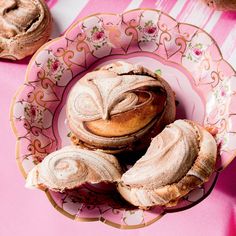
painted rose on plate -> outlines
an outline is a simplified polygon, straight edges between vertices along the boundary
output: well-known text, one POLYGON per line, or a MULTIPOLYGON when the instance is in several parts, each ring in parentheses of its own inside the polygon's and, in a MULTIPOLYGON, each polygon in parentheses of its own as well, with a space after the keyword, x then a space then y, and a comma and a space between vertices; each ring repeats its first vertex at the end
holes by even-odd
POLYGON ((63 64, 56 58, 48 58, 47 63, 47 76, 51 77, 49 78, 53 78, 57 81, 60 81, 61 78, 65 69, 64 68, 63 64))
POLYGON ((188 54, 187 53, 187 58, 190 60, 195 62, 199 62, 200 61, 202 57, 204 52, 203 47, 204 46, 200 43, 196 43, 198 44, 192 45, 190 42, 189 46, 190 50, 188 54))
POLYGON ((105 32, 103 28, 99 28, 98 26, 94 26, 91 31, 91 37, 87 37, 88 41, 92 43, 95 49, 96 50, 97 50, 106 44, 107 44, 107 40, 106 40, 107 38, 105 34, 105 32))
POLYGON ((158 35, 158 31, 157 24, 156 26, 152 20, 150 20, 146 22, 145 21, 144 26, 139 25, 137 28, 140 32, 142 36, 141 37, 139 41, 142 42, 156 41, 157 33, 158 35))

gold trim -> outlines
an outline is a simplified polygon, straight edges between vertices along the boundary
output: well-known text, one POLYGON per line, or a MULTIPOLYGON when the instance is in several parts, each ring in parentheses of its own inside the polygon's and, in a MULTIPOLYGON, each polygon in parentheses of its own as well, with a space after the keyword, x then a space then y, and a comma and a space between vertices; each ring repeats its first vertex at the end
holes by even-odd
POLYGON ((102 216, 99 220, 104 223, 110 226, 120 229, 135 229, 142 228, 148 226, 152 224, 161 218, 167 213, 165 212, 163 212, 155 218, 146 223, 143 223, 138 225, 132 226, 134 225, 121 225, 108 220, 103 218, 102 216))
POLYGON ((20 149, 19 141, 17 141, 16 146, 16 159, 17 165, 21 173, 26 180, 27 174, 28 173, 26 173, 21 161, 19 157, 20 149))
POLYGON ((56 210, 60 212, 60 213, 73 220, 75 219, 75 216, 67 212, 63 209, 59 207, 52 197, 49 191, 48 190, 44 190, 45 193, 49 201, 56 210))
POLYGON ((67 217, 73 220, 80 222, 92 222, 99 221, 104 223, 110 226, 120 229, 135 229, 145 227, 149 225, 150 225, 158 220, 168 212, 163 212, 155 218, 146 223, 144 223, 137 225, 134 226, 130 225, 124 225, 118 224, 106 219, 103 217, 95 217, 91 218, 81 217, 81 218, 75 215, 70 214, 56 204, 56 203, 50 194, 48 190, 46 190, 44 191, 48 199, 54 208, 62 214, 67 217))
MULTIPOLYGON (((135 229, 144 227, 150 225, 158 220, 167 213, 165 212, 162 213, 155 218, 146 223, 141 224, 133 226, 117 224, 102 217, 98 218, 80 218, 74 215, 70 214, 63 209, 58 206, 50 194, 48 190, 44 190, 45 193, 48 199, 55 209, 67 217, 77 221, 84 222, 100 221, 106 224, 116 228, 123 229, 135 229)), ((94 13, 94 14, 84 17, 74 22, 68 29, 63 36, 53 39, 42 46, 36 52, 32 57, 28 65, 26 72, 25 79, 25 83, 28 83, 29 71, 30 67, 34 62, 37 55, 45 48, 52 43, 58 41, 62 39, 70 32, 81 22, 87 19, 95 16, 104 15, 110 15, 119 16, 119 14, 113 13, 94 13)), ((23 175, 25 179, 27 175, 24 169, 20 160, 20 152, 19 137, 14 121, 13 111, 14 109, 14 105, 18 96, 23 90, 26 86, 22 84, 16 92, 12 100, 10 107, 10 121, 12 130, 17 139, 16 146, 16 161, 22 175, 23 175)), ((210 38, 216 46, 221 56, 221 60, 227 63, 232 69, 236 73, 232 65, 227 62, 223 57, 222 53, 217 43, 214 38, 212 38, 210 34, 203 29, 192 24, 184 23, 179 22, 172 17, 166 13, 162 12, 162 11, 149 8, 136 8, 122 13, 122 15, 128 14, 130 12, 146 10, 160 13, 167 16, 173 20, 178 24, 182 24, 192 26, 203 32, 210 37, 210 38)), ((236 155, 236 151, 228 163, 222 166, 221 172, 223 170, 232 162, 236 155)))

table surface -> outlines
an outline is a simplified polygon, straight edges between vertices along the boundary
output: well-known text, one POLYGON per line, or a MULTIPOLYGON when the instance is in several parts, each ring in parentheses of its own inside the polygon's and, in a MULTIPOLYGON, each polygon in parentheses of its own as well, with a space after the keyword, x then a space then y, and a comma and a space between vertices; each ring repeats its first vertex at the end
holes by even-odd
MULTIPOLYGON (((0 183, 0 235, 3 236, 13 235, 24 236, 32 235, 36 236, 41 235, 95 235, 155 235, 199 235, 232 236, 236 234, 236 161, 233 161, 220 176, 214 190, 207 199, 191 209, 182 212, 169 214, 148 227, 134 230, 122 230, 113 228, 100 222, 75 222, 64 216, 55 210, 49 202, 43 192, 39 191, 31 191, 24 188, 24 180, 19 171, 15 159, 15 145, 16 141, 10 126, 9 117, 9 110, 12 98, 19 86, 23 83, 25 71, 30 57, 18 62, 0 61, 0 74, 2 85, 0 88, 0 105, 1 109, 0 122, 0 131, 2 135, 0 144, 1 156, 0 175, 2 180, 0 183)), ((114 1, 106 0, 48 0, 47 2, 51 10, 54 20, 54 26, 52 37, 56 37, 63 33, 70 24, 75 20, 88 15, 99 12, 113 12, 118 13, 135 8, 152 8, 159 9, 168 13, 179 21, 191 23, 203 28, 212 35, 221 49, 224 58, 236 69, 236 12, 225 12, 215 11, 209 8, 199 0, 131 0, 118 0, 114 1)))

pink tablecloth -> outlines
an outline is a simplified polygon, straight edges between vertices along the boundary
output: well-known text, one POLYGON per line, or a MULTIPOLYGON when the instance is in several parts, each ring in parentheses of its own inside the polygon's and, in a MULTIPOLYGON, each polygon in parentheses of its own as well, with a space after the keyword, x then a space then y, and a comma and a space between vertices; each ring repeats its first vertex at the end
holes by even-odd
MULTIPOLYGON (((30 58, 17 62, 0 61, 0 77, 2 84, 0 87, 0 107, 1 111, 0 120, 0 124, 1 140, 0 144, 1 156, 0 175, 1 179, 0 186, 0 236, 9 236, 13 235, 24 236, 33 235, 37 236, 46 235, 114 235, 184 235, 198 235, 231 236, 236 235, 236 161, 232 162, 220 176, 215 188, 209 197, 199 204, 191 209, 182 212, 169 214, 150 226, 140 229, 128 231, 122 231, 98 222, 90 223, 85 223, 75 222, 58 213, 51 205, 43 192, 37 191, 30 191, 24 188, 24 181, 17 167, 15 160, 15 138, 11 130, 9 119, 9 109, 12 98, 18 87, 23 83, 25 71, 30 58)), ((150 0, 118 0, 114 1, 106 0, 48 0, 55 22, 53 37, 60 35, 76 19, 97 12, 120 12, 139 7, 160 9, 167 12, 179 21, 191 23, 203 28, 213 36, 221 48, 224 57, 236 68, 236 13, 230 12, 220 12, 211 10, 199 0, 162 0, 158 1, 150 0)))

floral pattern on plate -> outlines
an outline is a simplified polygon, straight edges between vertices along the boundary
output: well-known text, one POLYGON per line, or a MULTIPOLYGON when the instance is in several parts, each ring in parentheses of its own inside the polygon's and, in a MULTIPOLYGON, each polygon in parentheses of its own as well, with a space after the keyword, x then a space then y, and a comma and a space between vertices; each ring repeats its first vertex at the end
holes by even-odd
POLYGON ((44 45, 32 58, 28 67, 25 82, 14 97, 11 110, 11 117, 12 127, 17 139, 17 158, 18 164, 25 177, 29 170, 51 152, 69 143, 68 130, 65 124, 65 102, 71 86, 86 73, 107 63, 117 60, 125 60, 129 62, 142 64, 165 78, 169 83, 176 94, 177 105, 177 117, 192 119, 203 124, 216 133, 215 137, 219 146, 219 155, 217 169, 208 182, 199 188, 192 191, 173 208, 155 207, 149 210, 141 210, 133 207, 123 201, 112 186, 96 185, 85 185, 73 192, 57 193, 47 190, 46 193, 50 201, 55 208, 68 217, 81 221, 90 221, 99 220, 112 226, 120 228, 136 228, 146 226, 156 221, 169 212, 183 211, 197 204, 210 194, 221 170, 225 168, 235 157, 236 129, 236 116, 234 111, 236 106, 236 77, 234 69, 223 59, 220 51, 214 40, 204 31, 192 25, 179 23, 165 13, 156 10, 138 9, 118 15, 109 13, 93 15, 73 24, 62 37, 53 40, 44 45))

